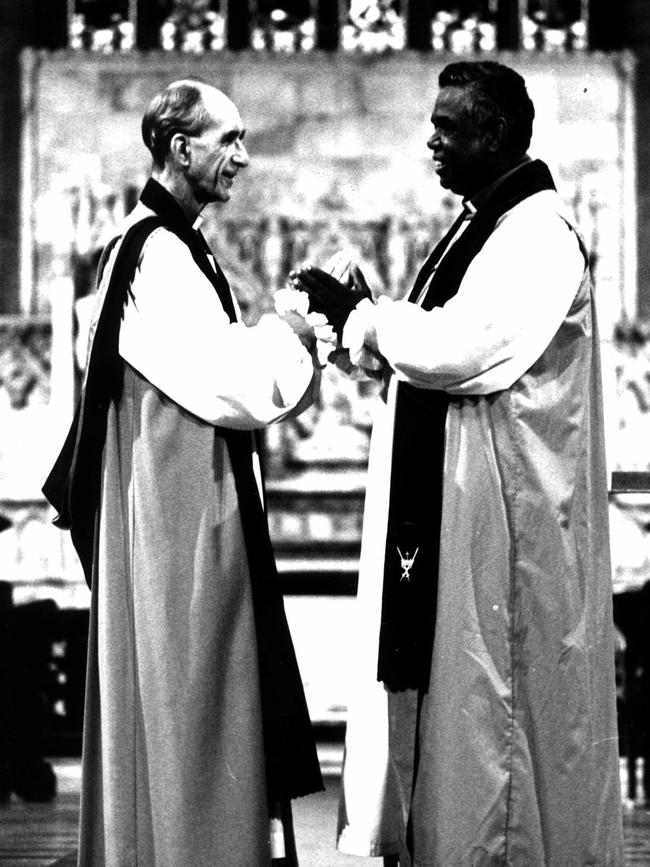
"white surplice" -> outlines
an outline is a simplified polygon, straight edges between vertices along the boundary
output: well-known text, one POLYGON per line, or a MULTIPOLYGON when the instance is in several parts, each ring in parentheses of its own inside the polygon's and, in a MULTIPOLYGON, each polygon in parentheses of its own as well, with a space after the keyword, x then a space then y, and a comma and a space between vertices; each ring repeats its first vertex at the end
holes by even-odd
POLYGON ((412 822, 413 867, 619 867, 623 864, 615 703, 606 481, 598 337, 590 279, 578 238, 556 193, 546 190, 529 197, 504 214, 463 277, 458 293, 441 308, 426 311, 407 301, 363 301, 350 316, 343 337, 353 359, 363 363, 367 346, 379 351, 393 373, 385 402, 378 407, 372 434, 359 578, 359 634, 347 729, 339 828, 339 849, 355 855, 400 854, 402 866, 412 864, 407 848, 407 822, 412 822), (416 692, 389 693, 376 679, 396 385, 398 379, 419 387, 444 390, 451 398, 446 421, 437 617, 430 681, 418 721, 416 692), (415 752, 420 758, 414 784, 415 752))
MULTIPOLYGON (((120 328, 119 351, 125 362, 121 397, 109 407, 93 583, 84 739, 79 867, 204 867, 268 865, 271 860, 255 625, 246 551, 232 466, 224 439, 215 433, 215 425, 252 430, 286 417, 311 401, 318 379, 311 357, 288 326, 272 317, 253 327, 229 322, 215 289, 175 234, 159 227, 146 240, 120 328)), ((117 251, 110 257, 99 292, 98 313, 117 251)), ((152 213, 140 203, 124 227, 152 213)))

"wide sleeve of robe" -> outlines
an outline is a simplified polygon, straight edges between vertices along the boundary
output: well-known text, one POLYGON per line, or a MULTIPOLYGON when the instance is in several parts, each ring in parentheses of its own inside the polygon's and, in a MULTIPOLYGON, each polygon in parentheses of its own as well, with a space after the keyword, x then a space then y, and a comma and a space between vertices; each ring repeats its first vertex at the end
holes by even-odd
POLYGON ((187 247, 173 233, 159 228, 147 239, 131 289, 120 331, 119 349, 121 357, 171 399, 203 420, 216 425, 239 429, 255 429, 283 419, 301 403, 314 383, 314 369, 311 356, 289 326, 278 317, 266 316, 256 326, 248 327, 242 322, 230 323, 212 284, 196 266, 187 247))
POLYGON ((399 379, 418 387, 444 390, 451 394, 487 394, 510 387, 536 360, 550 342, 568 310, 579 287, 585 263, 576 234, 550 197, 557 198, 553 192, 541 192, 521 203, 503 216, 492 234, 465 274, 459 292, 442 307, 427 311, 412 303, 381 298, 375 306, 364 300, 350 317, 343 337, 354 361, 360 357, 364 341, 380 353, 399 379), (539 242, 544 237, 544 247, 554 252, 545 256, 539 242))

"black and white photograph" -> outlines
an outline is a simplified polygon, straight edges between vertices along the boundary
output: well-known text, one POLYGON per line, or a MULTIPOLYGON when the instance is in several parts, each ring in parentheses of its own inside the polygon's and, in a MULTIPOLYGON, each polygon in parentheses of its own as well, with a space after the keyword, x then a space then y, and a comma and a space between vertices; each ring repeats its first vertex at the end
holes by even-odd
POLYGON ((641 0, 7 0, 0 2, 0 867, 650 867, 650 7, 641 0))

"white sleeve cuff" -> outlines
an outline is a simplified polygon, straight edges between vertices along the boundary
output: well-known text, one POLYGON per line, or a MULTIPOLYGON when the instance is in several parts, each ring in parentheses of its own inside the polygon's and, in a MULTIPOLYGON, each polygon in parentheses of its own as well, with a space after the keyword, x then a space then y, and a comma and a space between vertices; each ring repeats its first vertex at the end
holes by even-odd
POLYGON ((309 386, 313 375, 313 363, 310 355, 289 325, 277 316, 267 314, 261 318, 257 325, 248 330, 251 335, 256 332, 264 348, 262 353, 274 361, 272 367, 275 384, 282 408, 291 408, 298 403, 309 386))
POLYGON ((373 318, 375 306, 370 299, 364 298, 350 313, 343 330, 341 340, 342 346, 349 350, 350 361, 357 366, 367 353, 364 347, 368 331, 373 329, 373 318))

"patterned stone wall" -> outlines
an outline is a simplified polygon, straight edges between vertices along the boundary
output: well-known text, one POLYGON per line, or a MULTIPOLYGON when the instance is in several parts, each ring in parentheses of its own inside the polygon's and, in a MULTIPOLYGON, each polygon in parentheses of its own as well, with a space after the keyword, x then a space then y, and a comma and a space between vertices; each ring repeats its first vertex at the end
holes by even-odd
MULTIPOLYGON (((434 242, 455 206, 438 186, 425 145, 439 71, 452 56, 425 57, 404 52, 390 56, 269 56, 252 53, 191 56, 160 54, 100 57, 75 53, 25 55, 27 155, 32 210, 25 230, 33 226, 34 270, 30 308, 46 312, 53 269, 74 242, 84 248, 92 241, 83 202, 86 191, 101 205, 100 222, 108 222, 112 196, 122 211, 147 176, 149 160, 138 134, 142 111, 151 96, 168 81, 194 74, 223 88, 238 104, 246 124, 251 165, 238 181, 231 203, 211 215, 213 234, 234 237, 227 224, 246 222, 247 239, 239 239, 235 246, 254 245, 273 272, 261 275, 269 289, 287 265, 287 245, 277 262, 278 235, 294 250, 294 258, 311 245, 316 247, 343 235, 375 262, 383 279, 398 283, 412 249, 434 242), (382 241, 394 252, 394 263, 382 262, 382 241)), ((610 334, 623 306, 634 314, 633 274, 627 268, 633 248, 634 202, 629 194, 633 179, 631 128, 631 60, 627 56, 583 55, 542 56, 524 54, 502 58, 525 74, 538 113, 531 153, 544 157, 554 169, 563 197, 576 212, 598 259, 598 279, 606 331, 610 334)))

